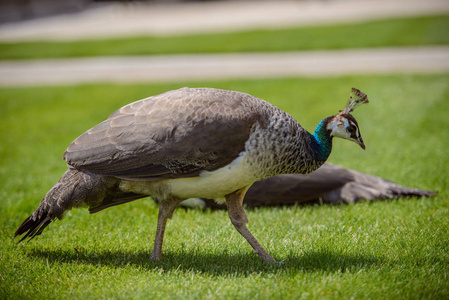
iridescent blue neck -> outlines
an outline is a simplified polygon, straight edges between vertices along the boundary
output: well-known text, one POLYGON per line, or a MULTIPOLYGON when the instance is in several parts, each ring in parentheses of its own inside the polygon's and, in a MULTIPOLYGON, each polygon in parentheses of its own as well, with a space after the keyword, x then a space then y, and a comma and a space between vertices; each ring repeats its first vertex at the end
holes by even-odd
POLYGON ((328 123, 330 117, 321 121, 317 126, 313 135, 310 133, 313 148, 316 155, 317 160, 322 161, 326 161, 330 154, 332 149, 332 137, 330 136, 330 132, 325 128, 328 123))

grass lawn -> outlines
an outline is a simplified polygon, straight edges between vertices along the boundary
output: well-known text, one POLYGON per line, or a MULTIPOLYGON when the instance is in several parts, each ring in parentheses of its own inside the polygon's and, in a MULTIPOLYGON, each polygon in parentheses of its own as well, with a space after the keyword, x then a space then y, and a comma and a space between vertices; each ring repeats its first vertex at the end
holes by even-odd
POLYGON ((178 209, 168 224, 162 262, 157 263, 147 260, 152 248, 157 216, 157 206, 148 198, 90 215, 84 210, 74 210, 63 220, 51 224, 43 234, 29 243, 16 245, 12 235, 21 222, 37 207, 39 201, 65 170, 62 154, 68 144, 81 133, 103 120, 116 109, 132 101, 186 85, 182 83, 137 85, 84 85, 80 86, 0 89, 0 282, 0 299, 77 299, 130 298, 253 299, 348 299, 445 299, 449 298, 449 195, 448 191, 449 147, 449 75, 393 75, 310 79, 298 78, 204 82, 189 83, 190 86, 206 86, 239 90, 264 98, 292 114, 310 132, 321 119, 335 113, 344 106, 351 87, 358 88, 369 95, 370 103, 354 111, 368 150, 362 151, 357 145, 341 140, 335 141, 331 162, 392 180, 404 185, 440 191, 436 197, 424 199, 403 199, 342 206, 314 206, 258 209, 249 211, 249 228, 275 259, 285 261, 281 266, 262 263, 244 239, 236 232, 224 211, 202 211, 178 209))
POLYGON ((194 53, 245 52, 289 51, 379 47, 408 46, 443 45, 449 44, 449 16, 433 16, 431 17, 406 18, 365 22, 358 24, 354 24, 267 30, 258 30, 238 32, 164 37, 139 37, 105 40, 66 42, 36 42, 14 43, 0 43, 0 59, 21 59, 115 55, 140 55, 194 53))

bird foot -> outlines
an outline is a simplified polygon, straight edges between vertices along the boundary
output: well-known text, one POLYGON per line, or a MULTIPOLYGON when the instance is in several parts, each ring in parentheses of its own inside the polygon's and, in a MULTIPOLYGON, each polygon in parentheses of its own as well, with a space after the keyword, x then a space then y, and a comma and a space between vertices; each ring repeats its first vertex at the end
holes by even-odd
POLYGON ((278 262, 273 258, 262 248, 255 251, 255 254, 259 255, 263 261, 268 263, 272 263, 274 264, 278 262))
POLYGON ((162 257, 160 254, 158 255, 154 253, 152 253, 149 258, 149 260, 157 262, 157 261, 161 260, 161 256, 162 257))

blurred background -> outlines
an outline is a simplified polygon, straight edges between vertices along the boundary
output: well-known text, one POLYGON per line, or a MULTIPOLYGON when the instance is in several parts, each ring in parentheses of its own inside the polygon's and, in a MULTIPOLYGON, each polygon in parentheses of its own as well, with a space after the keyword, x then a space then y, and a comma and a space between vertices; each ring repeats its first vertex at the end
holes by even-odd
MULTIPOLYGON (((2 23, 26 20, 63 14, 79 13, 88 10, 101 7, 105 7, 113 5, 118 6, 128 6, 144 5, 150 7, 165 5, 173 6, 182 4, 203 3, 234 2, 233 5, 245 5, 245 2, 253 2, 252 6, 254 7, 258 4, 271 2, 279 6, 285 6, 289 3, 298 3, 305 4, 318 3, 322 6, 331 6, 336 2, 351 2, 351 6, 366 5, 370 2, 379 8, 397 6, 402 6, 402 14, 408 14, 411 10, 417 10, 416 6, 423 7, 428 7, 420 12, 426 14, 426 10, 432 10, 436 12, 443 6, 445 1, 437 1, 433 0, 427 1, 405 0, 393 1, 396 2, 382 0, 378 1, 370 1, 366 0, 358 1, 332 0, 299 0, 293 1, 245 0, 241 1, 237 0, 230 1, 222 0, 142 0, 138 1, 130 0, 68 0, 64 1, 50 0, 2 0, 0 3, 0 22, 2 23), (414 1, 414 3, 411 8, 406 6, 414 1)), ((387 9, 384 14, 388 15, 390 13, 387 9)))
POLYGON ((98 81, 121 82, 133 82, 220 78, 244 78, 299 75, 304 76, 318 76, 339 75, 369 72, 376 73, 414 72, 439 73, 449 71, 448 30, 449 0, 400 0, 396 1, 374 0, 231 1, 103 1, 79 0, 60 1, 48 0, 2 0, 0 6, 0 86, 94 82, 98 81), (47 59, 29 63, 29 59, 47 59), (85 60, 73 60, 76 58, 97 58, 85 60), (52 58, 66 59, 54 62, 52 58))

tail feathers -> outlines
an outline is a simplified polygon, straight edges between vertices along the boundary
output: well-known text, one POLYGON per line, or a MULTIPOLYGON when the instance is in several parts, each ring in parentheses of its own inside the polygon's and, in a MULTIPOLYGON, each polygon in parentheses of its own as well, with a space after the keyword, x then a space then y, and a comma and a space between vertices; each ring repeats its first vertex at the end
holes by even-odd
POLYGON ((61 219, 65 212, 75 207, 89 206, 103 200, 107 190, 116 182, 113 180, 108 180, 104 177, 100 175, 96 175, 71 168, 69 168, 60 179, 50 190, 41 201, 39 206, 34 213, 23 222, 15 233, 15 237, 25 234, 19 243, 28 238, 31 239, 38 235, 56 218, 61 219))
POLYGON ((438 192, 434 191, 422 190, 414 188, 410 188, 399 186, 396 190, 392 190, 394 197, 429 197, 434 196, 438 194, 438 192))
POLYGON ((28 242, 34 238, 34 237, 40 235, 45 228, 52 222, 52 219, 47 215, 49 214, 45 213, 42 216, 38 217, 34 217, 34 214, 28 217, 19 227, 15 233, 14 236, 15 237, 25 234, 19 241, 18 243, 20 243, 26 239, 29 238, 28 242))

